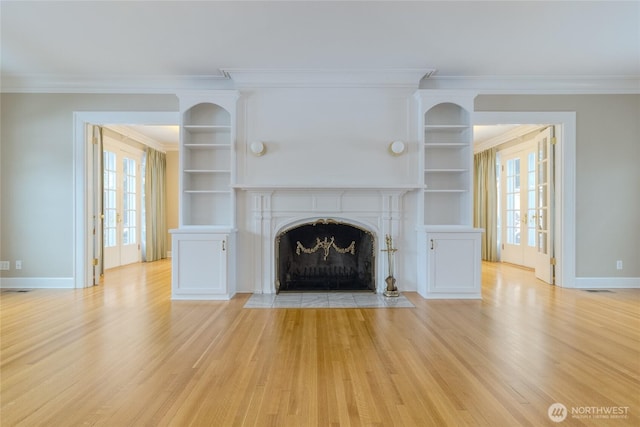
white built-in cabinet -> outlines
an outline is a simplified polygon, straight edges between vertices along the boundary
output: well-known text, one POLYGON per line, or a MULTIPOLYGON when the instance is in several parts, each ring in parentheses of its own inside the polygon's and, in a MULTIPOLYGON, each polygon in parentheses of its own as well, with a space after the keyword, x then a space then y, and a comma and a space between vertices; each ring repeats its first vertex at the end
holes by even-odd
POLYGON ((423 185, 418 204, 419 229, 418 234, 419 253, 418 292, 425 298, 481 298, 480 263, 480 239, 482 230, 473 228, 473 132, 471 118, 473 107, 473 98, 466 94, 424 90, 416 93, 419 107, 420 141, 420 179, 423 185))
POLYGON ((234 266, 234 255, 236 222, 235 205, 235 121, 238 92, 221 90, 179 94, 181 118, 180 141, 179 228, 172 231, 172 299, 230 299, 235 293, 234 266))

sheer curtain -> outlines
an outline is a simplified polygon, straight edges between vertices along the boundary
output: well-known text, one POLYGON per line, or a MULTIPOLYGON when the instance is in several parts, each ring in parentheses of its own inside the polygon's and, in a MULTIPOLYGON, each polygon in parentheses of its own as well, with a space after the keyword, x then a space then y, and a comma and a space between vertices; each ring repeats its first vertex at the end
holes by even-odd
POLYGON ((474 171, 475 175, 474 196, 474 226, 486 230, 482 233, 481 244, 481 249, 482 259, 488 261, 499 261, 498 250, 497 213, 497 198, 496 165, 496 148, 492 148, 474 155, 474 171))
POLYGON ((145 191, 144 195, 145 201, 145 249, 143 254, 144 260, 148 262, 166 258, 167 250, 166 202, 166 154, 147 147, 146 152, 145 183, 145 191))

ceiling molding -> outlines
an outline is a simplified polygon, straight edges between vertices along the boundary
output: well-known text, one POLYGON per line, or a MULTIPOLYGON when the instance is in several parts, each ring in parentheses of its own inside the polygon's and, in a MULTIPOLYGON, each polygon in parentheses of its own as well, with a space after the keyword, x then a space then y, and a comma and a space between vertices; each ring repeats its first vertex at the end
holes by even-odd
POLYGON ((419 88, 425 90, 457 90, 472 91, 478 94, 640 94, 640 76, 445 76, 435 75, 436 70, 432 68, 378 69, 271 69, 249 68, 226 68, 213 75, 53 75, 40 74, 3 75, 0 84, 0 93, 123 93, 146 94, 173 94, 184 91, 265 87, 396 87, 419 88))
POLYGON ((160 142, 134 130, 126 125, 121 125, 111 124, 103 126, 125 137, 162 152, 174 151, 178 151, 178 144, 172 144, 160 142))
POLYGON ((214 75, 109 75, 50 75, 44 74, 2 75, 0 90, 3 93, 127 93, 172 94, 177 91, 192 90, 208 90, 214 88, 224 89, 231 88, 233 84, 225 73, 214 75))
POLYGON ((474 144, 474 153, 478 153, 511 141, 522 138, 529 134, 540 130, 548 126, 548 124, 524 124, 496 136, 474 144))
POLYGON ((253 68, 224 68, 220 70, 231 79, 238 88, 265 87, 403 87, 418 88, 421 80, 430 76, 436 71, 432 68, 368 69, 295 69, 275 68, 271 69, 253 68))
POLYGON ((472 90, 480 94, 640 94, 640 76, 433 76, 428 79, 422 80, 421 89, 446 90, 472 90))

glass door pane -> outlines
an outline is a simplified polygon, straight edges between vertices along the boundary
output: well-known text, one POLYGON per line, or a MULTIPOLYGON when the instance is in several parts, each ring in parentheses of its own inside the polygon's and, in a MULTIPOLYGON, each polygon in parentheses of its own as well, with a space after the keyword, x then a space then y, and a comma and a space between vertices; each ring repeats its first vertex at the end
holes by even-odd
POLYGON ((520 245, 520 229, 521 225, 520 210, 520 158, 507 160, 506 165, 506 214, 506 243, 516 245, 520 245))
POLYGON ((117 245, 117 207, 116 202, 117 186, 116 175, 117 177, 116 164, 116 153, 104 150, 103 155, 104 184, 103 203, 104 219, 103 234, 103 244, 105 248, 114 247, 117 245))
POLYGON ((123 158, 123 214, 122 245, 137 244, 137 206, 136 202, 137 198, 137 167, 135 159, 123 158))

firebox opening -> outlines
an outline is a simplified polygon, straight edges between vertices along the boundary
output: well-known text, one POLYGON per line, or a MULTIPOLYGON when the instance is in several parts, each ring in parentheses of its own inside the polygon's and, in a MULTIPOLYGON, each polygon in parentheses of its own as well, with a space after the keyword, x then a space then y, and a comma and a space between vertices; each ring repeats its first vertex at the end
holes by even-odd
POLYGON ((374 238, 372 233, 353 225, 333 220, 319 220, 314 222, 306 223, 284 231, 276 238, 277 270, 276 292, 287 291, 375 291, 375 265, 374 238))

